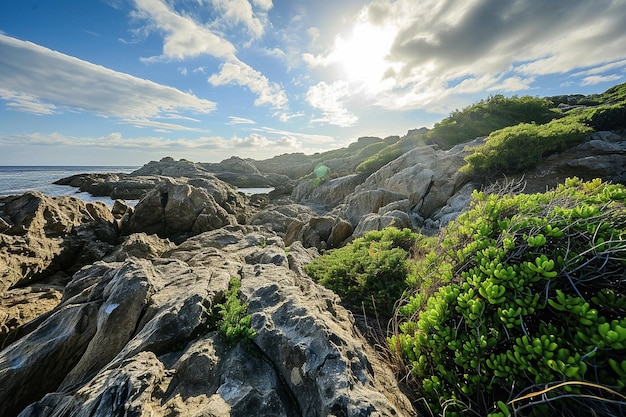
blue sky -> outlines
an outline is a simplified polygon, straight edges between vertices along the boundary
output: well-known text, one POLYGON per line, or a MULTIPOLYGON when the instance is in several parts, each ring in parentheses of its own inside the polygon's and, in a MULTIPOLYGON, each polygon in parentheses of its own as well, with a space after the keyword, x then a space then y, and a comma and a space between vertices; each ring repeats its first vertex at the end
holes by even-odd
POLYGON ((622 0, 314 0, 5 0, 0 3, 0 165, 139 165, 168 156, 202 162, 217 162, 233 155, 261 159, 292 152, 312 153, 342 147, 362 136, 404 135, 408 129, 431 126, 449 114, 491 94, 544 96, 577 93, 598 93, 626 80, 626 2, 622 0))

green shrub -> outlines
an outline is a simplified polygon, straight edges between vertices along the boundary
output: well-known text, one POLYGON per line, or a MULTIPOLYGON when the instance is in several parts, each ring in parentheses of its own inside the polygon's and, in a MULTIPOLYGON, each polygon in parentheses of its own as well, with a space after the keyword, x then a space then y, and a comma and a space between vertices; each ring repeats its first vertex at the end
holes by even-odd
POLYGON ((620 185, 609 185, 597 180, 585 183, 577 179, 568 179, 565 184, 550 192, 530 195, 491 195, 475 192, 471 209, 444 230, 437 248, 419 260, 410 283, 416 292, 400 310, 404 318, 399 333, 389 339, 390 349, 399 355, 410 369, 419 393, 432 412, 450 416, 475 415, 506 416, 512 414, 523 416, 568 415, 618 415, 626 404, 622 395, 626 387, 626 214, 626 188, 620 185))
POLYGON ((490 134, 483 145, 474 148, 472 153, 465 157, 467 164, 462 170, 470 173, 488 175, 503 173, 516 173, 535 166, 543 157, 556 152, 561 151, 580 143, 584 140, 592 129, 581 122, 580 118, 570 117, 561 119, 556 119, 544 125, 528 124, 521 124, 496 131, 490 134))
POLYGON ((553 109, 554 105, 550 100, 527 96, 519 97, 515 96, 507 98, 502 95, 495 95, 486 100, 482 100, 462 110, 453 112, 449 117, 436 124, 427 135, 427 139, 431 142, 439 145, 444 148, 449 148, 457 144, 473 140, 477 137, 486 136, 496 130, 522 123, 530 123, 543 124, 561 115, 553 109))
POLYGON ((220 335, 230 344, 234 344, 240 341, 244 341, 253 338, 256 334, 250 326, 251 315, 247 314, 248 305, 241 302, 238 293, 241 287, 241 281, 237 278, 233 278, 230 282, 228 291, 226 293, 224 302, 216 305, 219 319, 217 324, 219 328, 220 335))
POLYGON ((324 255, 315 259, 305 267, 306 271, 314 280, 337 293, 345 303, 354 308, 360 310, 363 304, 369 312, 373 313, 374 309, 383 316, 390 317, 393 313, 395 303, 401 296, 407 285, 406 280, 410 272, 410 264, 407 260, 410 250, 414 244, 417 235, 408 229, 399 230, 394 228, 388 228, 382 231, 373 231, 345 246, 328 252, 324 255))

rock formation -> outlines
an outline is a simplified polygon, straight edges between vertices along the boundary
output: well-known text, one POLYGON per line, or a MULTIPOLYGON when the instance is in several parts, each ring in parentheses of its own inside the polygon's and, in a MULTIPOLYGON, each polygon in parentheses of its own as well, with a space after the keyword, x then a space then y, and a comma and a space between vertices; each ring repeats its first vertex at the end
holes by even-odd
MULTIPOLYGON (((399 137, 365 138, 341 150, 307 156, 301 154, 283 155, 261 162, 233 157, 214 165, 167 158, 150 163, 130 174, 81 174, 60 181, 96 195, 139 200, 135 206, 118 200, 111 211, 102 203, 85 203, 73 197, 51 198, 35 193, 0 198, 0 404, 3 416, 43 416, 48 417, 130 415, 173 416, 397 416, 415 414, 391 372, 357 328, 353 314, 343 308, 337 296, 310 280, 303 267, 322 251, 339 247, 366 232, 392 226, 433 233, 467 208, 472 191, 500 178, 471 178, 459 170, 472 146, 480 145, 482 138, 444 151, 434 146, 416 146, 370 174, 353 172, 359 164, 389 144, 404 143, 399 137), (255 338, 236 342, 220 333, 221 311, 236 278, 241 286, 235 297, 246 306, 255 338), (274 192, 248 198, 233 186, 274 186, 274 192), (320 162, 333 174, 312 179, 311 173, 320 162)), ((572 175, 626 182, 626 142, 623 131, 596 132, 583 144, 545 159, 538 168, 511 179, 526 182, 526 192, 542 191, 572 175)))
POLYGON ((36 192, 31 192, 21 195, 0 198, 0 300, 0 347, 9 331, 49 310, 58 304, 63 286, 71 274, 83 266, 100 259, 116 244, 117 232, 112 214, 103 203, 86 203, 74 197, 61 197, 51 198, 36 192), (47 280, 47 284, 41 284, 42 280, 47 280))
POLYGON ((380 361, 356 328, 351 314, 340 306, 337 296, 314 283, 301 272, 301 258, 310 259, 311 254, 300 245, 292 245, 287 256, 282 240, 273 234, 250 226, 237 226, 203 233, 166 252, 163 257, 149 260, 132 257, 120 262, 97 262, 80 270, 65 288, 61 304, 32 323, 19 338, 0 352, 0 401, 5 416, 107 416, 124 414, 162 416, 187 415, 240 416, 319 416, 412 415, 411 406, 399 389, 392 374, 380 361), (256 335, 252 341, 231 345, 219 333, 214 323, 215 305, 223 299, 233 276, 241 280, 240 298, 246 303, 256 335))

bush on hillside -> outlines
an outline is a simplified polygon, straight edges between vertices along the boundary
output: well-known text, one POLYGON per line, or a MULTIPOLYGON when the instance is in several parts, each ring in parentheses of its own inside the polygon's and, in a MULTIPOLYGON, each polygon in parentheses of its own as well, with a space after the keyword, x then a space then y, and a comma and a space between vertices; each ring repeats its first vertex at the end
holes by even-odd
POLYGON ((554 104, 549 100, 527 96, 519 97, 515 96, 507 98, 502 95, 496 95, 461 110, 454 111, 449 117, 436 124, 432 130, 427 133, 427 138, 431 143, 435 143, 444 148, 450 148, 455 145, 473 140, 478 137, 487 136, 493 131, 523 123, 530 123, 543 124, 555 118, 560 117, 560 113, 553 108, 554 104))
POLYGON ((619 185, 610 185, 597 180, 585 183, 577 179, 570 179, 553 191, 541 194, 497 195, 474 192, 472 208, 443 230, 438 247, 418 261, 411 283, 415 293, 400 310, 404 318, 398 334, 389 339, 390 349, 402 358, 431 412, 448 416, 476 416, 621 415, 625 407, 626 367, 626 187, 619 185))
POLYGON ((323 256, 315 259, 305 267, 306 271, 314 280, 337 293, 345 303, 359 311, 363 304, 369 313, 377 312, 383 316, 392 317, 395 302, 400 299, 403 292, 407 288, 406 279, 410 272, 411 264, 407 259, 410 251, 415 242, 417 235, 408 229, 399 230, 394 228, 389 228, 382 231, 373 231, 345 246, 328 252, 323 256))
POLYGON ((535 166, 542 158, 552 153, 559 152, 582 142, 593 129, 587 126, 577 117, 570 117, 561 119, 556 119, 544 125, 530 124, 521 124, 496 131, 490 134, 483 145, 473 148, 473 152, 465 158, 467 165, 461 169, 469 173, 483 175, 490 175, 504 173, 516 173, 535 166))

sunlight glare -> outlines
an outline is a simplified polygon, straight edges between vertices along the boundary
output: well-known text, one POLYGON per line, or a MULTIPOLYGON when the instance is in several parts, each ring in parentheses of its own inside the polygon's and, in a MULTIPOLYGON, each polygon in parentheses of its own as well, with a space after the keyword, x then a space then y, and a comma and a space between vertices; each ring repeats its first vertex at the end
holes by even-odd
POLYGON ((340 36, 336 37, 334 50, 329 58, 333 61, 338 63, 342 71, 347 78, 349 82, 361 83, 368 93, 376 93, 392 86, 394 82, 392 79, 383 79, 386 72, 392 65, 387 58, 396 34, 394 28, 375 26, 369 23, 359 23, 353 29, 351 34, 345 39, 340 36))

